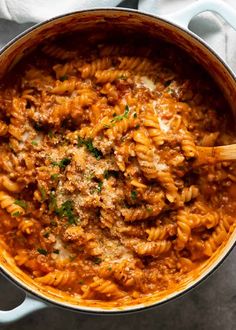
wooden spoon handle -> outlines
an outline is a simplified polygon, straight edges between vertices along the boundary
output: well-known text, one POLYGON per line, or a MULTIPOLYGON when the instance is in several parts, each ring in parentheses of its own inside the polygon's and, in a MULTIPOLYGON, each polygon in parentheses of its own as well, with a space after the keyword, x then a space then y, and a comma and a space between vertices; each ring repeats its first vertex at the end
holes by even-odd
POLYGON ((198 166, 206 164, 213 164, 218 162, 227 161, 231 161, 236 160, 236 144, 233 144, 229 145, 213 147, 202 147, 198 146, 197 148, 198 154, 196 161, 194 163, 195 166, 198 166))

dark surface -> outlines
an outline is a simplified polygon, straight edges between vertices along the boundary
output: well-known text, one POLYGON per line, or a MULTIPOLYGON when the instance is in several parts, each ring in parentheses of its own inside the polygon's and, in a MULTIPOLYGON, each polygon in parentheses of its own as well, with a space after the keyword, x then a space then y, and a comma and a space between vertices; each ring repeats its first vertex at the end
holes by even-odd
MULTIPOLYGON (((198 287, 184 296, 166 304, 154 309, 129 315, 109 316, 90 316, 77 314, 72 312, 56 308, 45 309, 30 315, 19 321, 9 325, 4 326, 0 326, 1 330, 62 330, 66 329, 73 330, 101 330, 105 329, 114 330, 124 330, 133 329, 137 330, 146 329, 154 330, 163 329, 167 330, 171 329, 180 330, 184 329, 188 330, 192 329, 197 330, 232 330, 236 329, 236 283, 235 279, 236 269, 236 250, 234 250, 226 260, 220 269, 198 287)), ((0 276, 0 309, 5 309, 16 306, 22 299, 23 296, 21 292, 0 276)))

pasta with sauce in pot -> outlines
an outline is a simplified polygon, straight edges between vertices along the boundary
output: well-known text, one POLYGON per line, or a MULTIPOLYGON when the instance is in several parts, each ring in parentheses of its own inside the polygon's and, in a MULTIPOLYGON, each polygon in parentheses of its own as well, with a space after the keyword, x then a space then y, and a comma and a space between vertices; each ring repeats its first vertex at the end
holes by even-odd
POLYGON ((0 220, 0 240, 5 242, 17 266, 41 285, 53 287, 87 301, 112 301, 119 305, 135 302, 155 292, 174 291, 178 283, 201 265, 217 251, 230 234, 234 225, 236 168, 231 162, 194 168, 192 164, 197 155, 196 145, 214 145, 235 142, 235 137, 226 131, 227 117, 221 110, 226 103, 218 94, 212 81, 191 61, 183 60, 183 54, 168 46, 162 53, 140 50, 132 51, 132 45, 99 44, 85 54, 80 54, 79 50, 62 48, 55 42, 45 45, 34 55, 33 59, 11 73, 15 79, 3 81, 0 93, 0 220), (174 53, 175 63, 171 62, 174 53))

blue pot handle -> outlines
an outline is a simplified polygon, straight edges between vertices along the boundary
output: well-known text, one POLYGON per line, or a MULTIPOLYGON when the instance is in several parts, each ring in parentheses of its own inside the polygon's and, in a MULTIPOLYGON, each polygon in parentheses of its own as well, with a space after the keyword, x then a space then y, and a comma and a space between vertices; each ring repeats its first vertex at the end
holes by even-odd
POLYGON ((10 323, 16 321, 33 312, 39 310, 49 307, 50 306, 45 303, 30 297, 26 295, 25 299, 20 305, 13 309, 8 311, 0 311, 0 324, 5 324, 10 323))
POLYGON ((214 12, 222 17, 226 21, 236 30, 236 10, 231 6, 221 0, 200 0, 193 3, 180 10, 175 12, 167 15, 160 15, 164 18, 188 30, 189 23, 193 17, 201 13, 206 11, 210 11, 214 12))

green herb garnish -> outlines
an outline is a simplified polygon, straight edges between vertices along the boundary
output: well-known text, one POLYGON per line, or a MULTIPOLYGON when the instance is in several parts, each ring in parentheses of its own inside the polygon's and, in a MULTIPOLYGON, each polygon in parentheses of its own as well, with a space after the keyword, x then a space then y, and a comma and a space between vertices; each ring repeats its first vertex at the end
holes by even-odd
POLYGON ((118 79, 125 80, 127 80, 127 76, 123 75, 121 75, 121 77, 120 75, 118 79))
POLYGON ((17 211, 13 213, 12 212, 11 216, 16 217, 20 216, 21 214, 21 212, 17 211))
POLYGON ((56 198, 54 193, 50 192, 50 197, 49 204, 48 206, 50 211, 54 211, 57 210, 57 203, 56 198))
POLYGON ((89 173, 84 176, 86 180, 90 181, 91 180, 95 177, 93 176, 95 176, 93 171, 90 171, 89 173))
POLYGON ((54 254, 59 254, 60 252, 60 250, 58 249, 56 249, 54 250, 53 251, 54 254))
POLYGON ((53 138, 53 133, 51 129, 48 133, 48 136, 51 138, 53 138))
POLYGON ((92 261, 96 264, 100 265, 102 261, 102 259, 98 257, 94 257, 92 261))
POLYGON ((45 249, 39 248, 36 250, 41 254, 46 256, 48 253, 45 249))
POLYGON ((105 170, 103 174, 103 175, 105 179, 110 179, 108 178, 113 177, 118 178, 119 174, 117 171, 111 170, 105 170))
POLYGON ((27 203, 23 200, 15 200, 14 204, 18 205, 23 208, 26 209, 27 207, 27 203))
POLYGON ((131 192, 131 198, 132 200, 136 200, 137 198, 137 193, 138 195, 137 191, 133 190, 131 192))
POLYGON ((149 212, 153 212, 153 209, 151 207, 147 207, 146 210, 149 212))
POLYGON ((31 143, 33 146, 38 146, 38 142, 37 142, 33 140, 31 143))
POLYGON ((68 80, 68 76, 66 74, 62 76, 58 79, 61 81, 62 82, 66 80, 68 80))
POLYGON ((137 118, 137 113, 135 113, 137 112, 133 113, 133 118, 137 118))
POLYGON ((167 93, 171 95, 172 96, 176 95, 175 94, 175 93, 174 89, 170 88, 168 88, 167 93))
POLYGON ((66 166, 70 164, 71 163, 71 159, 67 158, 63 158, 60 162, 54 162, 54 161, 50 163, 54 166, 59 166, 59 168, 64 170, 66 166))
POLYGON ((59 164, 59 167, 64 169, 65 167, 71 163, 71 159, 67 158, 65 158, 61 160, 59 164))
POLYGON ((43 237, 48 238, 50 233, 50 231, 49 231, 45 233, 44 232, 43 237))
POLYGON ((80 280, 79 283, 81 285, 85 284, 84 283, 84 280, 80 280))
POLYGON ((97 189, 98 193, 101 193, 102 189, 103 183, 101 180, 98 184, 98 188, 97 189))
POLYGON ((70 200, 68 200, 62 204, 61 207, 56 209, 56 214, 60 217, 65 217, 67 218, 69 223, 72 224, 77 224, 77 220, 75 215, 74 214, 74 202, 70 200))
POLYGON ((171 82, 171 80, 167 80, 169 81, 166 81, 163 83, 165 87, 169 86, 171 82))
POLYGON ((34 123, 34 127, 36 131, 42 131, 42 125, 39 123, 34 123))
POLYGON ((80 137, 78 137, 78 147, 80 147, 84 145, 89 152, 97 159, 101 159, 102 155, 101 151, 93 146, 92 139, 83 139, 80 137))
POLYGON ((54 173, 56 174, 52 174, 51 177, 52 180, 57 180, 59 175, 58 173, 54 173))
POLYGON ((129 106, 127 105, 126 104, 125 111, 122 115, 115 116, 111 121, 113 123, 119 122, 120 121, 124 119, 124 118, 128 118, 129 110, 129 106))
POLYGON ((44 187, 40 186, 39 185, 39 190, 41 195, 41 199, 43 203, 46 199, 46 191, 44 187))

